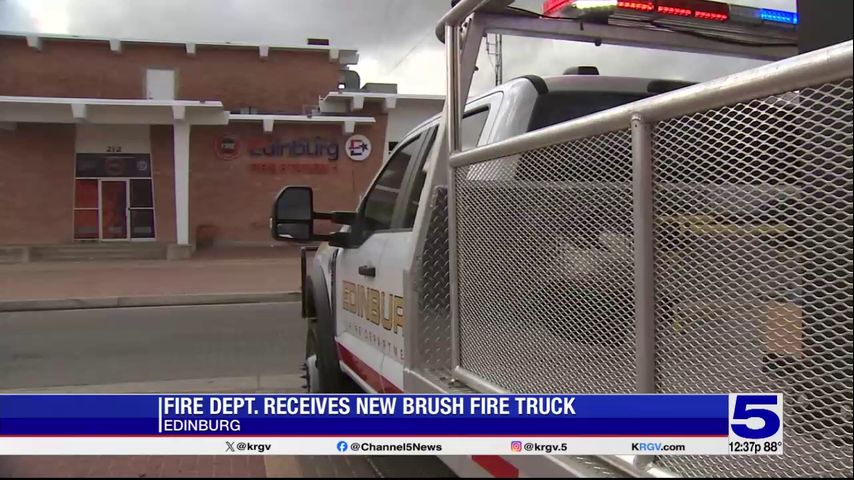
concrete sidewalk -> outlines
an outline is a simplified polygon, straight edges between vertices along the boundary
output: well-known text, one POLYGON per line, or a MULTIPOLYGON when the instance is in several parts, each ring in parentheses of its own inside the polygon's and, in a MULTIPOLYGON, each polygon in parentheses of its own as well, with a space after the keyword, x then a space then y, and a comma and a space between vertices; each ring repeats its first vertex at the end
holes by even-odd
POLYGON ((134 306, 284 301, 298 301, 300 284, 300 261, 298 248, 245 248, 241 249, 217 249, 201 252, 191 260, 179 261, 153 260, 70 262, 42 262, 6 265, 0 265, 0 311, 7 311, 134 306))

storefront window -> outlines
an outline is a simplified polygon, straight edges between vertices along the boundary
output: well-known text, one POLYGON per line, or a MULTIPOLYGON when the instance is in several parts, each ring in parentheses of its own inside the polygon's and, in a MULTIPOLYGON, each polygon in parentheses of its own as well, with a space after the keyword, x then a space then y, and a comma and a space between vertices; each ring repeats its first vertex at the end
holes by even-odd
POLYGON ((92 179, 76 179, 75 184, 74 217, 74 239, 97 239, 99 235, 98 206, 98 180, 92 179))
POLYGON ((102 154, 85 153, 77 155, 74 203, 74 238, 80 240, 114 240, 151 239, 155 238, 154 208, 152 182, 150 158, 148 154, 102 154))
POLYGON ((93 209, 91 210, 75 210, 74 215, 74 239, 97 239, 99 236, 98 209, 93 209))
POLYGON ((88 208, 98 208, 98 181, 90 179, 77 179, 75 187, 75 203, 74 207, 79 209, 88 208))
POLYGON ((134 179, 129 182, 131 187, 130 194, 130 204, 131 208, 153 207, 152 189, 151 180, 147 179, 134 179))
POLYGON ((131 223, 131 234, 132 238, 154 238, 154 215, 152 209, 132 209, 130 221, 131 223))

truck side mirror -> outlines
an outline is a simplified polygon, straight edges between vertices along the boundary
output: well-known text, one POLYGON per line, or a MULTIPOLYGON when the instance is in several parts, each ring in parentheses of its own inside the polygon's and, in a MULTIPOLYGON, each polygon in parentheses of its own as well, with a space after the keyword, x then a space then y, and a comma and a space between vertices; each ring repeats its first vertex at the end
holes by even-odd
POLYGON ((314 239, 313 224, 315 216, 313 209, 313 192, 310 187, 302 186, 289 186, 280 191, 273 206, 273 210, 270 225, 273 238, 277 240, 290 240, 300 242, 305 242, 314 239))
POLYGON ((274 203, 270 223, 271 234, 274 240, 304 242, 315 240, 328 241, 335 246, 340 246, 344 248, 352 248, 356 245, 350 232, 338 232, 328 235, 314 233, 314 220, 329 220, 336 224, 353 225, 357 220, 356 212, 341 211, 325 212, 314 212, 313 207, 313 191, 311 187, 303 186, 287 186, 279 192, 274 203))

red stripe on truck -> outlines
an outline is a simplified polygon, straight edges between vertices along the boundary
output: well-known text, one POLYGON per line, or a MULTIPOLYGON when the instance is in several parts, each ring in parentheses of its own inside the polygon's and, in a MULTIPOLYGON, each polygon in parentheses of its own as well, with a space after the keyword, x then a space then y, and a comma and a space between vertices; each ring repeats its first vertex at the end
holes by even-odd
POLYGON ((338 347, 339 359, 342 361, 362 379, 376 391, 380 393, 393 393, 397 394, 404 392, 396 387, 391 381, 384 377, 370 366, 364 362, 342 345, 336 342, 338 347))
POLYGON ((513 465, 502 457, 495 455, 472 455, 472 460, 494 477, 499 478, 519 478, 519 469, 513 465))
MULTIPOLYGON (((339 359, 343 362, 363 380, 375 390, 381 393, 404 393, 390 381, 364 362, 342 345, 336 342, 338 349, 339 359)), ((491 475, 497 478, 519 478, 519 469, 500 456, 494 455, 477 455, 471 457, 473 461, 486 471, 491 475)))

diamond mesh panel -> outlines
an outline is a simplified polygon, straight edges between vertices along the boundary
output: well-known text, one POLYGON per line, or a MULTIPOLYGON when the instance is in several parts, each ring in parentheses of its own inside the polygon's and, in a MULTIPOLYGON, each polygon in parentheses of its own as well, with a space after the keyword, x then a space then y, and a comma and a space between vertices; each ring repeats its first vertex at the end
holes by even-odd
POLYGON ((663 457, 660 464, 680 474, 712 476, 852 476, 852 84, 849 80, 659 122, 653 133, 656 231, 657 386, 667 393, 784 392, 785 455, 781 457, 663 457))
POLYGON ((631 392, 635 390, 631 137, 629 131, 619 131, 529 151, 522 154, 459 168, 455 172, 456 196, 460 347, 461 367, 511 392, 631 392))
POLYGON ((437 187, 431 198, 428 227, 422 252, 418 264, 418 301, 419 313, 418 331, 419 367, 430 369, 451 369, 449 263, 449 253, 447 187, 437 187))

